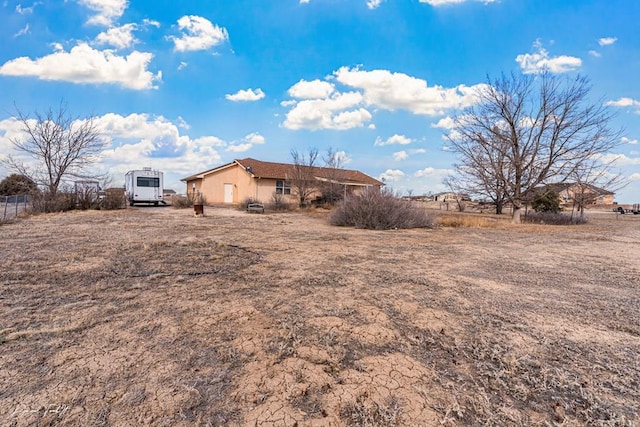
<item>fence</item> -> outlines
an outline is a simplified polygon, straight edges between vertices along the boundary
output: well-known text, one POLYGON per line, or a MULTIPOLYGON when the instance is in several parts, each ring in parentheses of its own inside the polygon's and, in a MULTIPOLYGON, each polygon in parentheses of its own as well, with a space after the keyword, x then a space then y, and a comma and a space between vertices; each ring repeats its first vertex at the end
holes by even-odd
POLYGON ((29 206, 29 197, 26 193, 21 195, 5 196, 0 196, 0 220, 4 221, 17 216, 22 212, 26 210, 29 206))

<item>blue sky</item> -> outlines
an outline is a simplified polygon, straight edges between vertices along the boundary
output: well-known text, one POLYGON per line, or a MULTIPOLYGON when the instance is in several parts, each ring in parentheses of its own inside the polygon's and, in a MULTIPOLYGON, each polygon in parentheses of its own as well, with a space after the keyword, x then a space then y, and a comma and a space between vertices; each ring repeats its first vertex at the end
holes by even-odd
MULTIPOLYGON (((442 178, 450 172, 454 158, 443 139, 450 117, 474 102, 473 88, 502 73, 538 73, 543 66, 557 74, 586 75, 592 80, 592 101, 604 103, 618 114, 612 126, 625 128, 617 153, 619 168, 631 183, 616 195, 620 203, 640 203, 640 47, 640 2, 625 0, 482 0, 253 0, 166 1, 104 0, 28 1, 0 0, 0 157, 12 152, 9 139, 19 134, 14 117, 15 106, 28 113, 56 107, 63 98, 73 116, 95 116, 106 142, 99 168, 112 174, 114 185, 123 184, 125 171, 150 166, 165 172, 165 185, 183 193, 185 188, 179 179, 244 156, 269 161, 290 162, 290 149, 331 148, 343 154, 346 168, 360 170, 384 181, 399 192, 418 194, 443 191, 442 178)), ((0 166, 0 178, 9 173, 0 166)))

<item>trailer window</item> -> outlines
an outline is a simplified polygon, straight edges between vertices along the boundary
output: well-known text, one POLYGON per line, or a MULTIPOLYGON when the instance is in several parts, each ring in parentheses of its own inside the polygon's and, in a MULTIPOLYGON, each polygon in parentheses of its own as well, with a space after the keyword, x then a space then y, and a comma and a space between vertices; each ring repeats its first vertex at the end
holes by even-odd
POLYGON ((160 187, 160 182, 159 178, 147 177, 137 177, 137 186, 140 187, 153 187, 157 188, 160 187))

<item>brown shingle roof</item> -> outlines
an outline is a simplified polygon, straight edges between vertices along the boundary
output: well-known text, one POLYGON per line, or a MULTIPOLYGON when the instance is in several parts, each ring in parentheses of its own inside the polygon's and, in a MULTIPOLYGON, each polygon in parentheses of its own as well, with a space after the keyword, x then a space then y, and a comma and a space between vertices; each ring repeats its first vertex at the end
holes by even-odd
MULTIPOLYGON (((294 165, 290 164, 260 161, 252 158, 246 158, 242 159, 237 159, 232 162, 191 176, 181 180, 186 181, 203 177, 212 172, 237 164, 246 169, 250 168, 250 172, 255 176, 261 178, 284 180, 290 179, 295 175, 294 171, 294 165)), ((319 167, 314 167, 314 174, 316 178, 333 180, 343 183, 378 186, 384 185, 383 183, 357 170, 338 169, 319 167)))
MULTIPOLYGON (((250 158, 236 160, 236 162, 246 168, 251 168, 251 173, 257 177, 263 178, 280 179, 288 179, 294 176, 293 169, 295 165, 282 163, 266 162, 250 158)), ((321 178, 339 181, 342 183, 349 183, 371 185, 383 185, 383 183, 359 171, 355 170, 339 169, 320 167, 314 167, 314 174, 316 178, 321 178)))

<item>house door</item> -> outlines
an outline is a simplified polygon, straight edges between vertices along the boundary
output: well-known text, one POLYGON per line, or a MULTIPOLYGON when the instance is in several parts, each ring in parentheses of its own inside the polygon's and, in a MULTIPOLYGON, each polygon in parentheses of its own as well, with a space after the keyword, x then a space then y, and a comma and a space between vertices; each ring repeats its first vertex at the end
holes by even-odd
POLYGON ((227 204, 232 204, 233 202, 233 184, 228 183, 224 183, 224 203, 227 204))

